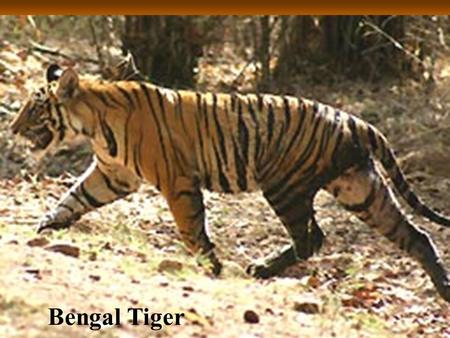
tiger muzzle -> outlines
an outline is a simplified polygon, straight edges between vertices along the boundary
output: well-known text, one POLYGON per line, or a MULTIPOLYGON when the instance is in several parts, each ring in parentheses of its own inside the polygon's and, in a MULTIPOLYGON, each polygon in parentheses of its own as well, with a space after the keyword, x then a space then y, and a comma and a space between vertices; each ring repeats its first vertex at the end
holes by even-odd
POLYGON ((20 135, 24 137, 28 140, 33 144, 33 146, 30 150, 34 151, 46 149, 53 139, 54 135, 53 134, 47 127, 44 126, 36 129, 30 129, 23 131, 19 131, 20 135))

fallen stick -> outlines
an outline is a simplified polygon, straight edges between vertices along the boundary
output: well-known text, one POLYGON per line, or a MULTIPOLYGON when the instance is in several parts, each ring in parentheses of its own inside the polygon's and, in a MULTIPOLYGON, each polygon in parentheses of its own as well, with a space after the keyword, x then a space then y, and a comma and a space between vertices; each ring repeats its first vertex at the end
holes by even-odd
POLYGON ((29 49, 30 51, 42 53, 51 55, 56 56, 58 56, 71 61, 79 61, 88 63, 99 64, 99 60, 77 56, 71 56, 62 52, 57 49, 54 49, 47 46, 42 45, 36 42, 31 40, 30 42, 31 46, 29 49))

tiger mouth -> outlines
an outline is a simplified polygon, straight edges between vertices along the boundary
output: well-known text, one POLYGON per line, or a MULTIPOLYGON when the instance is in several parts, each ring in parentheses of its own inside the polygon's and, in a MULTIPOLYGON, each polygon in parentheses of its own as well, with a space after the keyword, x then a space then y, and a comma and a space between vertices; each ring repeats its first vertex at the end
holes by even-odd
POLYGON ((32 131, 30 130, 24 133, 23 136, 32 143, 31 151, 34 151, 32 152, 43 150, 47 148, 50 144, 53 139, 53 133, 46 127, 42 127, 40 128, 32 131))

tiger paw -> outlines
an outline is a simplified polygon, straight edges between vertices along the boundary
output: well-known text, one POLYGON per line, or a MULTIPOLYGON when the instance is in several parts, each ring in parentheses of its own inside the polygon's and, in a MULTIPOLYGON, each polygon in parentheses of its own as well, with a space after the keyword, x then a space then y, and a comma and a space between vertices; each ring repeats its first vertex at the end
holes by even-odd
POLYGON ((445 301, 450 303, 450 282, 446 277, 445 280, 442 281, 437 284, 435 284, 437 290, 439 294, 445 301))
POLYGON ((306 234, 305 239, 301 242, 307 245, 300 245, 296 250, 296 254, 298 258, 302 260, 306 260, 315 254, 319 252, 324 243, 326 238, 324 233, 321 229, 317 224, 318 223, 313 223, 312 227, 309 233, 306 234))
POLYGON ((221 273, 223 265, 222 264, 218 259, 213 251, 211 251, 207 254, 206 254, 199 256, 200 260, 198 261, 199 265, 203 266, 206 270, 214 276, 218 276, 221 273))
POLYGON ((70 225, 74 222, 71 219, 62 221, 58 220, 53 214, 48 214, 44 216, 44 217, 38 224, 37 228, 37 232, 38 234, 46 230, 59 230, 64 229, 70 227, 70 225))
POLYGON ((264 264, 250 264, 246 269, 246 273, 256 278, 261 279, 266 279, 275 276, 277 273, 273 271, 273 269, 264 264))
POLYGON ((222 270, 222 265, 216 258, 216 261, 214 262, 212 262, 212 267, 211 271, 214 276, 219 276, 222 270))

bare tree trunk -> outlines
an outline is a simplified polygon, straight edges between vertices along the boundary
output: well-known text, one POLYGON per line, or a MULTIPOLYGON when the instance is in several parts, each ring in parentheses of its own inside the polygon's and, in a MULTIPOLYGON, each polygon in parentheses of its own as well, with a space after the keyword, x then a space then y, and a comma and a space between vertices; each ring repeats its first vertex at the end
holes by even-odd
POLYGON ((294 73, 305 69, 305 63, 313 66, 319 64, 326 65, 327 71, 332 71, 349 75, 372 79, 387 75, 392 76, 410 75, 413 58, 398 46, 405 42, 406 21, 404 16, 322 16, 318 17, 306 16, 299 16, 295 17, 282 17, 281 21, 278 63, 273 76, 277 81, 283 83, 294 73))
POLYGON ((125 27, 122 39, 123 52, 129 51, 134 55, 136 63, 138 69, 152 81, 161 85, 179 87, 194 87, 194 70, 197 65, 197 59, 202 53, 202 48, 200 38, 194 23, 195 17, 179 16, 127 16, 125 19, 125 27))
POLYGON ((270 16, 263 16, 259 18, 259 22, 261 30, 260 47, 258 54, 259 61, 261 65, 261 79, 258 85, 260 91, 269 91, 271 86, 270 85, 271 81, 270 60, 270 36, 271 32, 270 25, 270 16))
POLYGON ((384 75, 389 75, 398 76, 409 71, 412 60, 411 57, 397 47, 394 42, 404 43, 405 34, 405 18, 402 16, 373 16, 369 17, 357 16, 325 16, 321 18, 321 23, 323 42, 323 52, 335 65, 337 71, 342 72, 357 72, 361 75, 375 76, 384 75))
POLYGON ((301 67, 301 63, 304 62, 313 47, 315 38, 312 35, 315 30, 313 17, 309 16, 283 16, 281 19, 280 36, 278 48, 279 48, 279 55, 278 62, 273 75, 277 82, 278 83, 286 83, 291 76, 293 70, 301 67))

